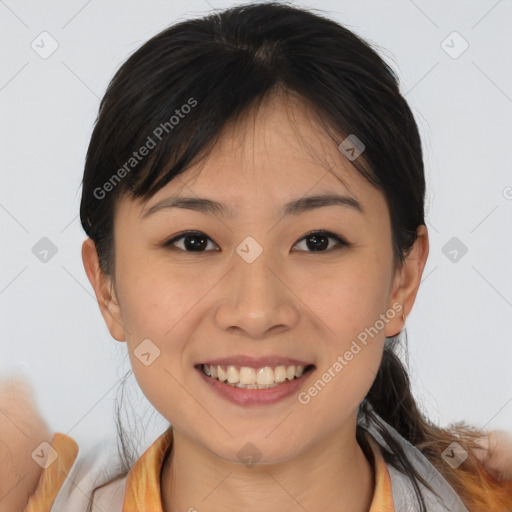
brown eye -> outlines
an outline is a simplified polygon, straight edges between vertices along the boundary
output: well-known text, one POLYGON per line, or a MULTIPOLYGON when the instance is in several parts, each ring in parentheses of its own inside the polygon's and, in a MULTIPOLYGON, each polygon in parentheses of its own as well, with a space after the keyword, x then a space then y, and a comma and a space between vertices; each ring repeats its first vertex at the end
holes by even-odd
POLYGON ((186 252, 206 252, 205 250, 208 245, 208 241, 213 242, 208 236, 203 233, 194 231, 190 231, 176 236, 164 243, 163 245, 172 249, 180 250, 186 252), (180 246, 175 245, 180 241, 180 246))
POLYGON ((309 249, 305 252, 329 252, 325 250, 329 247, 330 240, 337 242, 335 246, 330 248, 329 251, 332 249, 339 248, 342 246, 350 246, 350 244, 340 236, 328 231, 320 230, 322 231, 315 231, 310 233, 301 239, 297 244, 304 241, 307 249, 309 249))

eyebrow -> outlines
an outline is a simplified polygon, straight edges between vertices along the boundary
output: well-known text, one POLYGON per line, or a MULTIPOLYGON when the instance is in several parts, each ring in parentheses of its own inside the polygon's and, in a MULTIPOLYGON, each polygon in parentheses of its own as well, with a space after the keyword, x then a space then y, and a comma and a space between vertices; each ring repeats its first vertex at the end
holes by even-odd
MULTIPOLYGON (((151 215, 157 212, 165 209, 178 208, 213 214, 226 218, 230 218, 234 217, 234 211, 225 205, 211 199, 194 197, 180 197, 176 196, 167 198, 157 203, 143 213, 142 218, 146 218, 151 215)), ((351 197, 330 193, 315 195, 303 197, 286 203, 283 208, 283 216, 298 215, 318 208, 332 206, 337 206, 350 207, 364 215, 364 210, 361 204, 355 199, 351 197)))

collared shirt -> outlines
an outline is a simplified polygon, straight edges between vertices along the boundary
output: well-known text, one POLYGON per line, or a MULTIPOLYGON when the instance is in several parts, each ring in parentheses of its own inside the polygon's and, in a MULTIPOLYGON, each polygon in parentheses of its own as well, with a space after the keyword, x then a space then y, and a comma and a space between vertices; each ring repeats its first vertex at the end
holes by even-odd
MULTIPOLYGON (((163 512, 161 497, 160 476, 165 456, 172 447, 172 429, 169 429, 154 441, 133 466, 125 478, 124 495, 118 495, 118 510, 124 512, 163 512)), ((78 446, 74 439, 62 433, 55 433, 50 446, 46 448, 48 462, 57 455, 57 458, 47 468, 43 470, 35 492, 31 497, 24 512, 50 512, 57 495, 64 484, 78 456, 78 446)), ((369 434, 367 438, 373 454, 373 466, 375 478, 374 493, 369 512, 394 512, 391 483, 390 476, 379 446, 369 434)), ((75 483, 71 492, 84 493, 84 489, 79 488, 80 483, 75 483)), ((83 512, 74 509, 73 512, 83 512)))

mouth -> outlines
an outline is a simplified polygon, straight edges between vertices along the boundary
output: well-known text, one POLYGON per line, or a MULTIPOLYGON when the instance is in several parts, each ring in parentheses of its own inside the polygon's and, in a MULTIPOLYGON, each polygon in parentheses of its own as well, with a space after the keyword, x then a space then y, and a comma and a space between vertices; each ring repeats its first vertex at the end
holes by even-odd
POLYGON ((312 364, 300 365, 287 364, 289 365, 263 366, 256 367, 251 366, 216 364, 202 364, 195 365, 196 369, 208 377, 219 382, 223 383, 235 388, 257 390, 274 388, 301 378, 313 371, 316 366, 312 364))

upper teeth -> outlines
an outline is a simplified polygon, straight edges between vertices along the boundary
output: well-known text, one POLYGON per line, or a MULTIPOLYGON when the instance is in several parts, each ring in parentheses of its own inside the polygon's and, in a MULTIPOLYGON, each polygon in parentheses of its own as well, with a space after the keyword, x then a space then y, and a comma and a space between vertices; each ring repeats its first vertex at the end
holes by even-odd
POLYGON ((304 366, 278 366, 273 368, 268 366, 262 367, 257 369, 250 367, 241 366, 240 369, 232 365, 225 367, 214 365, 206 365, 202 364, 202 369, 205 374, 222 382, 226 381, 230 384, 237 384, 246 387, 254 386, 255 388, 261 386, 265 387, 275 385, 283 382, 287 379, 292 380, 296 377, 301 377, 304 371, 304 366))

